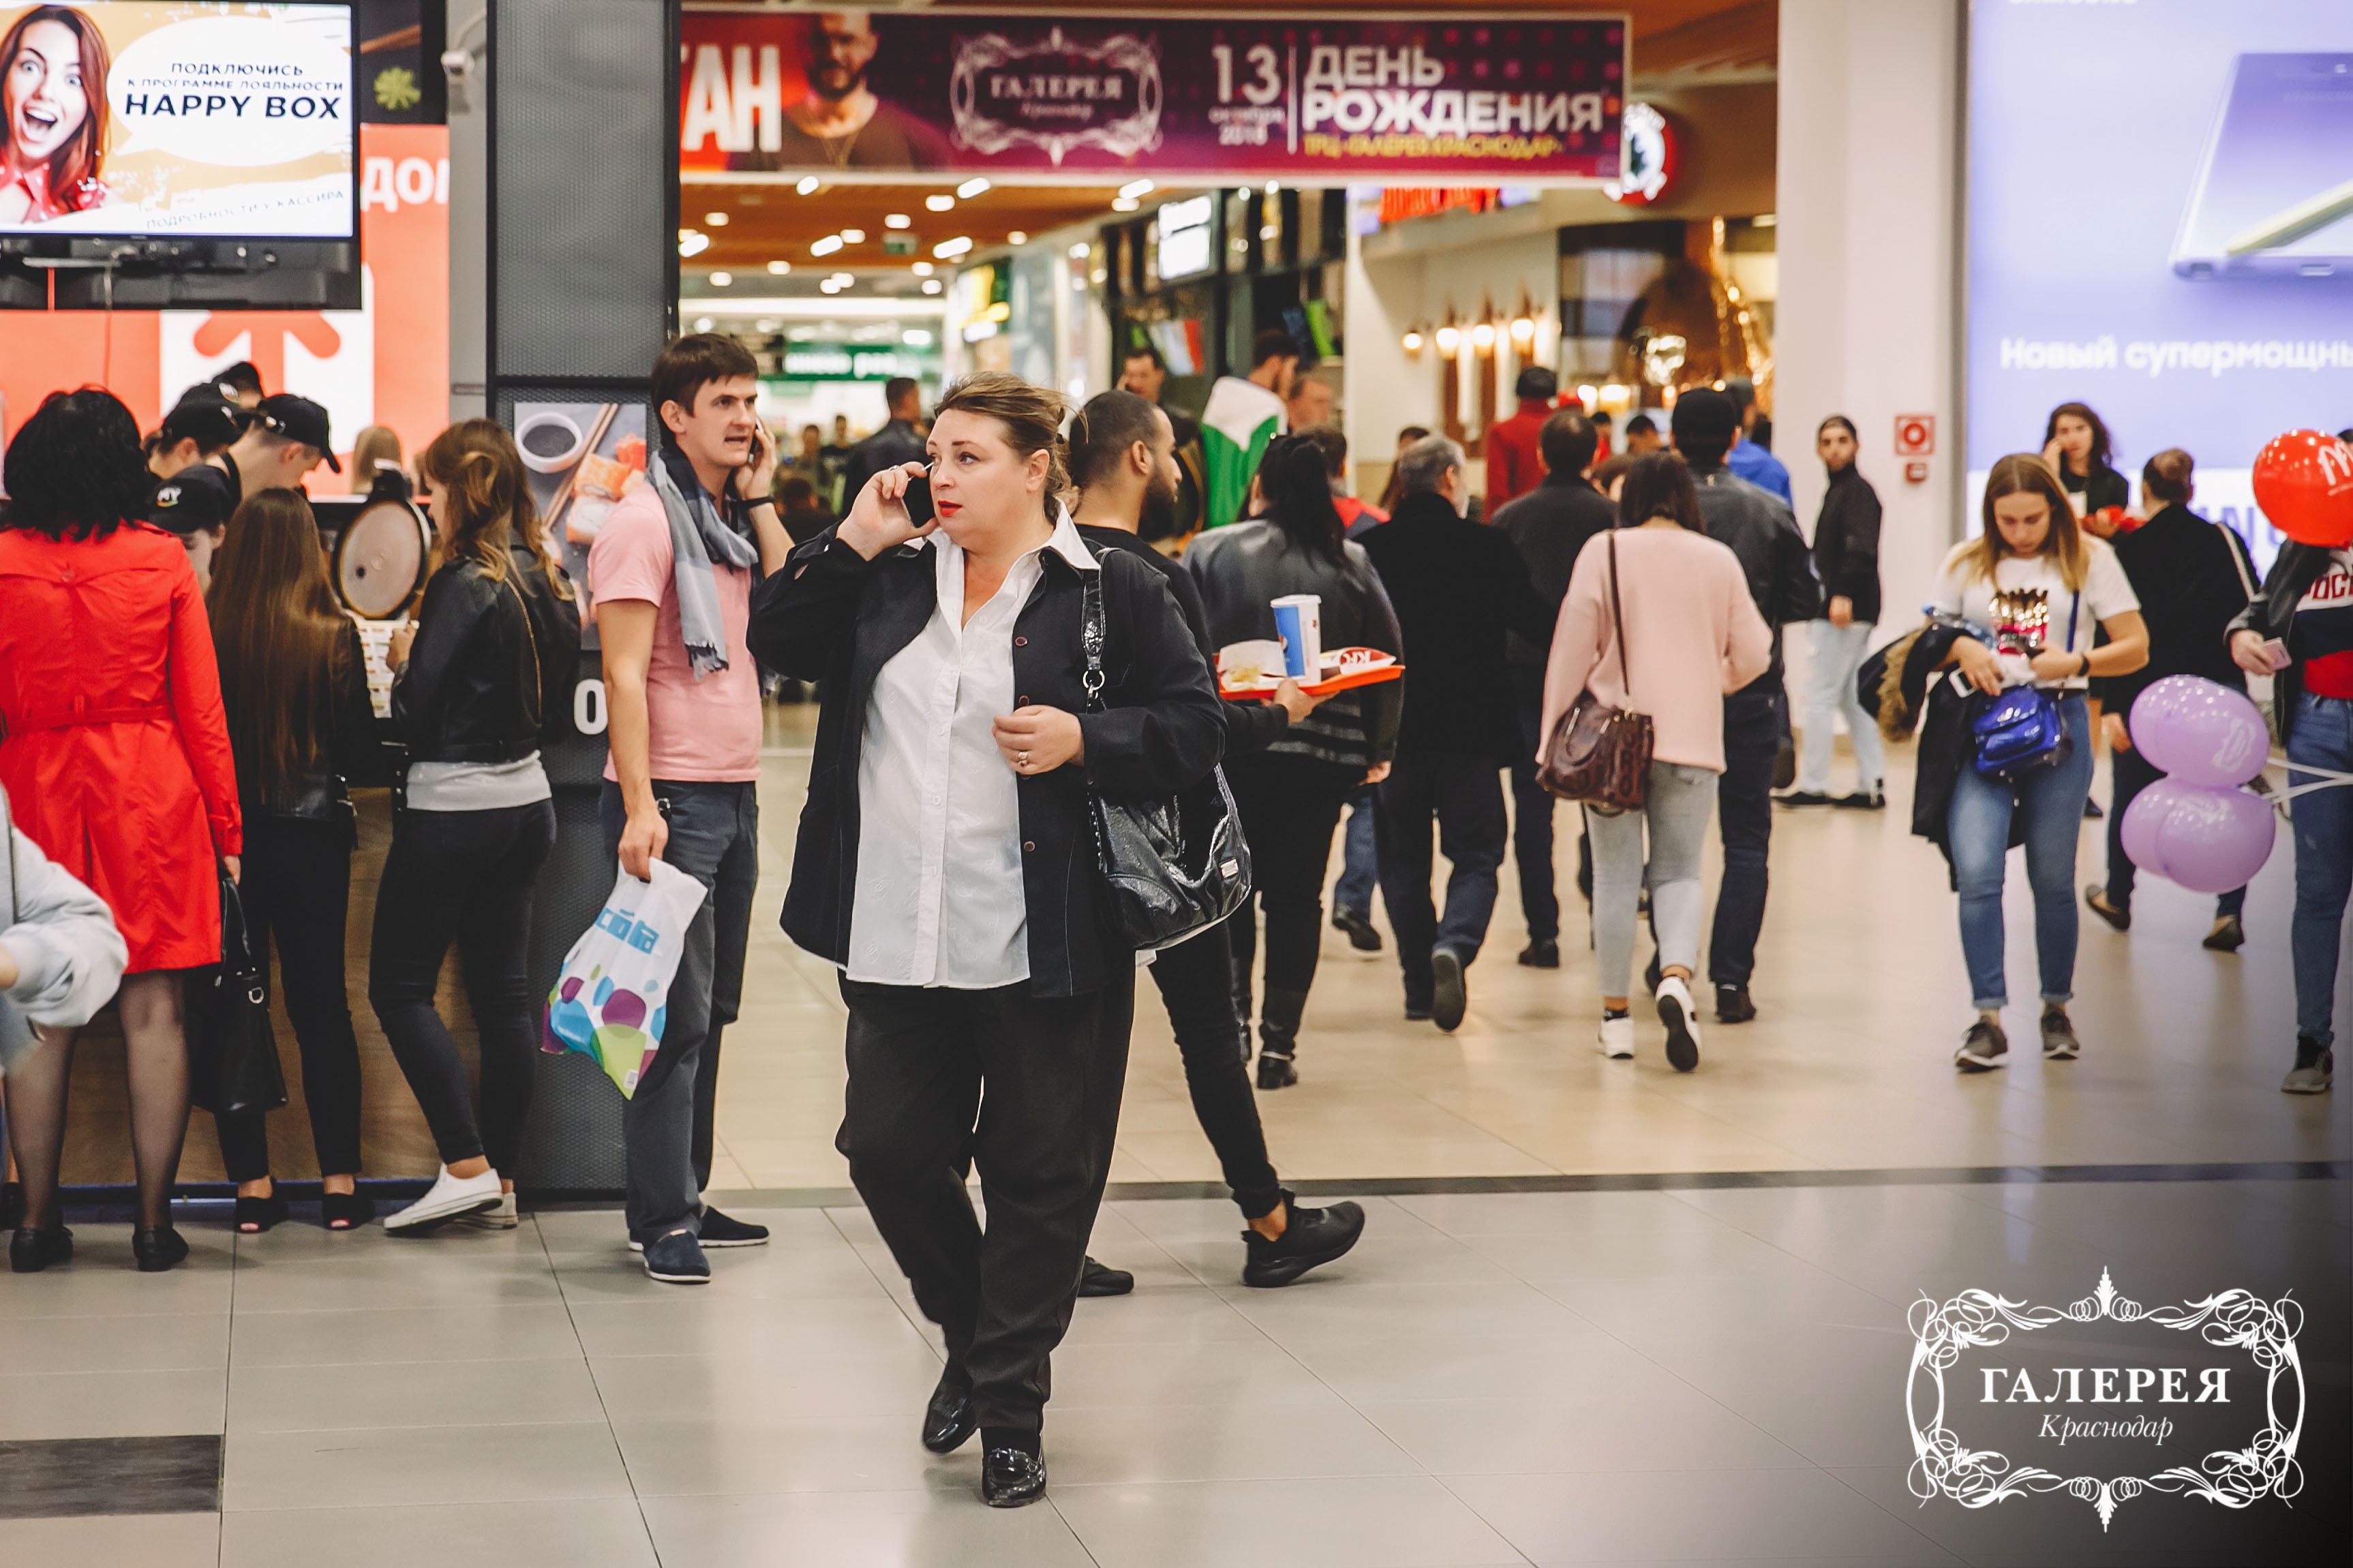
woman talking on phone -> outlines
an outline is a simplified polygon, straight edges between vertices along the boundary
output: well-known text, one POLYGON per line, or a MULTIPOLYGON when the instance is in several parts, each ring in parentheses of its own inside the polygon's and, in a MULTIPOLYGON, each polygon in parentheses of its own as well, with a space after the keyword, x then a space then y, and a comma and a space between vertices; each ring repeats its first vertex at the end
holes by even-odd
POLYGON ((994 1507, 1034 1502, 1046 1487, 1039 1436, 1050 1352, 1066 1330, 1112 1152, 1132 1019, 1134 955, 1112 931, 1096 860, 1089 794, 1161 795, 1198 783, 1219 761, 1226 728, 1210 673, 1158 573, 1118 550, 1096 559, 1055 497, 1069 487, 1059 437, 1061 398, 1006 374, 981 373, 947 391, 927 441, 931 475, 913 463, 877 472, 836 529, 802 546, 755 590, 748 644, 759 659, 797 678, 822 680, 822 707, 782 926, 801 947, 837 964, 848 1012, 846 1115, 837 1142, 879 1229, 946 1342, 949 1363, 923 1415, 922 1442, 942 1454, 983 1433, 982 1497, 994 1507), (1087 578, 1099 581, 1105 637, 1102 704, 1090 712, 1081 633, 1087 578), (960 1177, 967 1157, 979 1172, 989 1220, 984 1235, 960 1177))

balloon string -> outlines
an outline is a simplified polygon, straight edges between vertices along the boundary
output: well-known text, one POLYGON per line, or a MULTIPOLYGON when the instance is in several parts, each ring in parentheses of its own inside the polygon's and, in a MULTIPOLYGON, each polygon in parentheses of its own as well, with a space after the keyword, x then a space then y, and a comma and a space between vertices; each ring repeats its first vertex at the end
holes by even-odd
POLYGON ((2286 803, 2299 796, 2329 788, 2353 785, 2353 773, 2332 770, 2307 763, 2295 763, 2283 756, 2268 757, 2266 765, 2316 776, 2316 781, 2289 788, 2264 792, 2275 806, 2284 810, 2286 803))

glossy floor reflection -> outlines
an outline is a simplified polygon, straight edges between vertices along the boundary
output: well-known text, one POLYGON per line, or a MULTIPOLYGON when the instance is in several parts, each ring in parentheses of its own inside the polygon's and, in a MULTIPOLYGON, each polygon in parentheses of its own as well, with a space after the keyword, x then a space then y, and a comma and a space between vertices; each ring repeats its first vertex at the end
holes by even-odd
POLYGON ((1283 1292, 1241 1289, 1235 1213, 1217 1201, 1127 1202, 1106 1209, 1092 1250, 1138 1273, 1135 1295, 1082 1303, 1056 1367, 1047 1436, 1054 1483, 1044 1506, 996 1514, 976 1500, 976 1455, 931 1458, 915 1442, 916 1417, 938 1369, 937 1346, 860 1209, 772 1208, 773 1246, 717 1255, 708 1289, 654 1286, 623 1252, 614 1213, 541 1213, 508 1235, 331 1236, 301 1222, 258 1238, 195 1226, 191 1266, 161 1278, 132 1273, 121 1226, 87 1226, 70 1267, 0 1281, 0 1442, 168 1435, 225 1436, 220 1513, 0 1520, 0 1562, 16 1568, 382 1565, 720 1568, 781 1563, 1210 1568, 1556 1563, 2275 1563, 2341 1562, 2345 1536, 2348 1302, 2353 1304, 2353 1192, 2343 1180, 1925 1184, 1374 1197, 1366 1241, 1350 1258, 1283 1292), (2234 1286, 2305 1304, 2304 1495, 2237 1512, 2159 1495, 2129 1501, 2104 1534, 2089 1505, 2059 1493, 1974 1511, 1907 1493, 1907 1305, 1974 1287, 2058 1304, 2087 1295, 2104 1269, 2141 1301, 2170 1301, 2234 1286))

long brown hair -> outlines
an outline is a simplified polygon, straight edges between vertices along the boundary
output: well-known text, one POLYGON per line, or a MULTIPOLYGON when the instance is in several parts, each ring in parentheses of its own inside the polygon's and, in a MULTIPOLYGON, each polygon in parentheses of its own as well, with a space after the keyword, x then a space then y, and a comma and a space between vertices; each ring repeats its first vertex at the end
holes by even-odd
POLYGON ((475 417, 448 426, 429 443, 418 459, 418 471, 431 487, 437 521, 448 525, 437 530, 436 571, 459 561, 470 561, 494 581, 508 580, 511 545, 523 544, 537 560, 558 598, 572 598, 569 582, 556 568, 544 545, 544 525, 533 504, 524 467, 510 433, 494 420, 475 417))
POLYGON ((1967 575, 1992 581, 2000 560, 2010 552, 1998 526, 1994 507, 1997 500, 2015 494, 2032 494, 2043 499, 2051 513, 2043 551, 2056 564, 2068 589, 2080 592, 2088 571, 2090 552, 2074 513, 2054 471, 2040 454, 2012 454, 1999 458, 1989 470, 1981 508, 1980 535, 1957 547, 1947 560, 1947 567, 1965 567, 1967 575))
MULTIPOLYGON (((58 23, 75 35, 79 49, 79 71, 87 110, 81 127, 48 159, 49 200, 70 206, 78 202, 82 184, 98 178, 106 148, 110 109, 106 83, 111 66, 111 50, 95 24, 78 8, 47 4, 34 7, 18 17, 0 41, 0 81, 15 65, 26 30, 42 22, 58 23)), ((0 123, 0 143, 6 139, 6 127, 0 123)))
POLYGON ((330 583, 316 521, 301 491, 270 487, 244 499, 234 513, 217 553, 206 601, 240 791, 262 798, 290 794, 314 766, 330 730, 336 681, 352 653, 353 633, 330 583))

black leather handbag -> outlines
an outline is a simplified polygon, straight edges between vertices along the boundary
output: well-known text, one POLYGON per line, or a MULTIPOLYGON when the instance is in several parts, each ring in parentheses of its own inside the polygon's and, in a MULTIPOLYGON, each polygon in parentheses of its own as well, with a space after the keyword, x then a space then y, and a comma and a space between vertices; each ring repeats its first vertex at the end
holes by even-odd
POLYGON ((270 1020, 264 961, 255 952, 236 884, 223 872, 220 879, 222 903, 222 963, 190 977, 186 991, 186 1041, 190 1062, 191 1097, 195 1103, 218 1116, 267 1111, 286 1106, 289 1095, 270 1020))
MULTIPOLYGON (((1250 892, 1250 858, 1236 806, 1220 768, 1214 768, 1201 781, 1174 794, 1134 801, 1107 799, 1090 784, 1087 794, 1113 929, 1135 951, 1155 951, 1177 945, 1242 908, 1250 892)), ((1099 572, 1084 574, 1082 647, 1086 660, 1083 681, 1090 712, 1103 712, 1104 619, 1099 572)))

